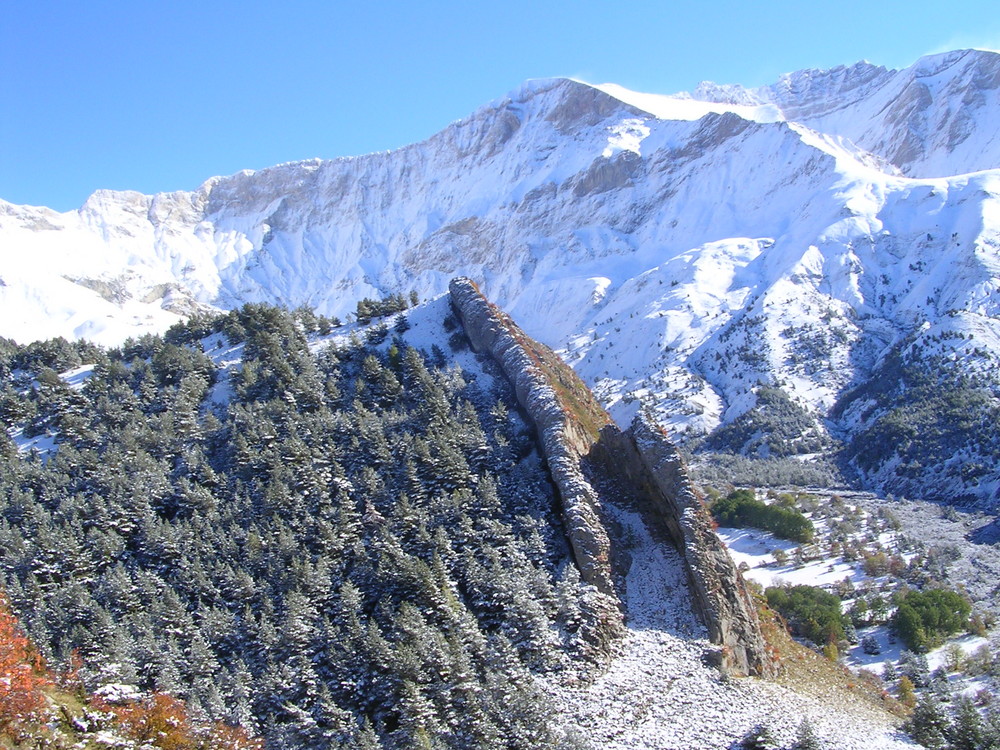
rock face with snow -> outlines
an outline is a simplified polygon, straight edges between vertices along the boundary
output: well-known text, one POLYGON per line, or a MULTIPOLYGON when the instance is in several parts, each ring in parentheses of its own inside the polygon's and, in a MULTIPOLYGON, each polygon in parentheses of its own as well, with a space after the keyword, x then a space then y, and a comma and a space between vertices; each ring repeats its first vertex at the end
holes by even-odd
POLYGON ((877 154, 910 177, 940 177, 1000 167, 1000 134, 992 125, 1000 115, 1000 54, 981 50, 960 50, 925 57, 908 69, 896 71, 864 62, 823 71, 810 70, 784 75, 776 84, 750 90, 737 86, 700 85, 690 96, 695 100, 758 107, 774 106, 784 120, 802 123, 819 132, 846 137, 873 154, 877 154))
POLYGON ((710 641, 722 648, 713 656, 725 672, 744 675, 773 676, 778 668, 761 633, 756 609, 742 576, 713 527, 711 519, 688 474, 678 451, 659 425, 644 413, 639 413, 627 431, 623 432, 613 425, 603 429, 596 453, 602 466, 621 480, 646 523, 661 530, 660 535, 669 537, 680 554, 689 578, 694 609, 708 629, 710 641))
POLYGON ((551 474, 559 492, 567 534, 583 579, 595 585, 607 599, 604 631, 609 638, 620 633, 611 603, 618 598, 612 561, 614 540, 609 532, 609 498, 602 498, 590 478, 614 481, 616 503, 626 502, 639 506, 650 524, 664 526, 681 556, 691 584, 693 606, 708 629, 710 640, 722 648, 715 654, 720 668, 734 674, 772 676, 776 668, 769 658, 754 607, 741 576, 716 533, 676 450, 659 427, 641 415, 625 434, 612 423, 581 382, 550 353, 528 338, 506 314, 488 302, 471 280, 459 277, 450 283, 450 300, 475 350, 487 352, 496 359, 514 387, 516 397, 536 427, 551 474))
POLYGON ((535 427, 552 477, 559 494, 566 533, 583 580, 593 585, 599 593, 588 605, 596 621, 594 645, 607 652, 613 640, 622 634, 622 621, 612 568, 612 553, 605 512, 597 492, 583 474, 582 460, 596 440, 596 429, 609 423, 610 419, 589 395, 585 386, 554 356, 529 339, 507 315, 489 303, 469 278, 456 278, 450 284, 451 303, 475 351, 486 352, 496 360, 513 387, 518 403, 524 408, 535 427), (575 394, 560 386, 559 373, 576 380, 575 394))
POLYGON ((0 334, 21 341, 60 335, 114 343, 143 331, 160 330, 194 310, 265 300, 345 316, 361 298, 414 289, 423 297, 443 292, 454 275, 467 275, 540 341, 560 351, 621 425, 627 425, 641 404, 651 409, 679 443, 691 443, 733 424, 719 448, 767 456, 779 451, 807 454, 841 440, 851 463, 867 483, 889 491, 995 504, 1000 492, 1000 432, 979 429, 948 437, 941 428, 962 404, 940 404, 921 413, 906 396, 921 379, 939 380, 938 391, 956 390, 950 374, 976 387, 967 400, 979 411, 999 411, 996 359, 1000 356, 1000 218, 999 54, 978 50, 926 57, 903 71, 864 65, 791 74, 762 90, 705 84, 689 95, 654 96, 562 79, 533 81, 423 142, 393 152, 329 161, 314 160, 211 179, 195 191, 155 195, 100 191, 76 212, 0 204, 0 334), (765 434, 791 417, 803 439, 780 445, 765 434))

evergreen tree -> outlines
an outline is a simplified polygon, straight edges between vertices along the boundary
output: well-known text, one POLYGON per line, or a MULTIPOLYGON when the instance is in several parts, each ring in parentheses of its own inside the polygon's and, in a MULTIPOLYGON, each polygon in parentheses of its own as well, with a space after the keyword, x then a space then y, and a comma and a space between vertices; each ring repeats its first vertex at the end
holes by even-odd
POLYGON ((940 703, 934 695, 924 693, 920 698, 905 728, 913 739, 923 746, 932 750, 944 749, 947 745, 950 723, 940 703))
POLYGON ((799 725, 796 735, 796 739, 792 746, 792 750, 821 750, 821 745, 816 735, 808 718, 803 718, 799 725))
MULTIPOLYGON (((579 579, 557 519, 553 489, 508 387, 500 380, 487 392, 473 378, 406 345, 402 329, 390 346, 361 341, 313 356, 303 333, 315 325, 309 315, 249 304, 236 312, 173 328, 166 338, 146 336, 110 353, 90 352, 96 367, 82 390, 70 390, 51 367, 84 350, 37 347, 24 356, 36 373, 31 390, 14 388, 12 370, 0 368, 0 407, 16 426, 52 433, 57 447, 46 456, 20 456, 0 441, 0 575, 44 652, 57 659, 81 653, 89 685, 123 682, 184 697, 198 710, 263 733, 272 747, 376 747, 429 742, 437 748, 558 746, 546 723, 547 701, 528 678, 529 669, 562 670, 581 649, 587 630, 586 587, 579 579), (242 369, 220 373, 199 347, 213 333, 244 343, 242 369), (211 392, 231 395, 226 403, 207 400, 211 392)), ((406 307, 402 296, 380 309, 406 307)))
POLYGON ((987 731, 979 711, 970 699, 962 697, 958 700, 951 725, 948 730, 946 735, 949 742, 949 750, 982 750, 986 747, 987 731))
POLYGON ((749 731, 741 741, 740 746, 743 750, 776 750, 779 746, 772 733, 769 727, 765 725, 757 725, 749 731))

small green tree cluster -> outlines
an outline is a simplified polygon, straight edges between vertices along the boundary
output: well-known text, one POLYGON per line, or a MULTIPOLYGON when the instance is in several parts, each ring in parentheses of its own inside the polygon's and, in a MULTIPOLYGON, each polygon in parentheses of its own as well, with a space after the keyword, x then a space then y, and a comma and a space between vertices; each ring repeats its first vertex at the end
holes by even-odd
POLYGON ((765 592, 768 604, 785 618, 794 634, 802 636, 821 646, 843 640, 849 621, 841 610, 841 603, 838 597, 822 589, 806 585, 797 585, 784 587, 768 587, 765 592))
POLYGON ((971 606, 967 599, 957 592, 943 589, 932 589, 924 592, 911 590, 898 594, 896 598, 897 609, 891 620, 893 627, 900 638, 910 650, 922 652, 940 644, 945 637, 960 631, 967 627, 971 610, 971 606))
POLYGON ((846 457, 863 472, 873 475, 891 461, 897 465, 885 489, 900 494, 917 495, 930 499, 955 500, 956 487, 967 487, 971 494, 993 472, 1000 449, 1000 400, 996 398, 997 384, 959 372, 947 355, 922 351, 909 339, 896 347, 867 382, 843 394, 830 414, 836 420, 853 411, 861 411, 864 427, 854 434, 845 450, 846 457), (957 455, 964 455, 963 461, 954 460, 957 455))
POLYGON ((708 437, 705 448, 717 451, 730 451, 748 456, 771 457, 784 457, 818 452, 830 446, 831 442, 818 426, 817 418, 792 400, 783 389, 773 386, 761 386, 756 391, 756 403, 754 407, 730 423, 721 426, 708 437))
POLYGON ((937 696, 932 693, 924 693, 916 704, 912 715, 904 727, 911 737, 924 747, 936 750, 1000 750, 1000 710, 992 708, 983 712, 967 697, 960 698, 955 702, 950 715, 937 696))
POLYGON ((710 510, 717 523, 722 526, 740 528, 749 526, 770 531, 780 538, 806 543, 813 540, 815 532, 812 522, 801 513, 793 508, 769 505, 757 500, 752 490, 741 489, 731 492, 728 496, 716 500, 711 506, 710 510))
POLYGON ((417 297, 411 293, 409 298, 401 294, 395 293, 379 300, 365 297, 357 302, 356 317, 359 323, 368 323, 373 319, 387 316, 408 309, 412 304, 416 304, 417 297))

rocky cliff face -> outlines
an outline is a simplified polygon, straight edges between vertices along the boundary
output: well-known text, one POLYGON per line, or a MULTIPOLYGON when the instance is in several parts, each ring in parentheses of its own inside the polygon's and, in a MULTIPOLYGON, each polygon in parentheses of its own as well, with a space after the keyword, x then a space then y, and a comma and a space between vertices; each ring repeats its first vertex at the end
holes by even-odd
POLYGON ((529 339, 505 313, 488 302, 473 282, 466 278, 456 278, 449 285, 451 303, 475 351, 488 353, 494 357, 513 386, 518 403, 524 408, 537 430, 550 473, 559 493, 564 526, 582 579, 596 587, 596 593, 587 604, 592 616, 594 644, 606 652, 613 640, 622 634, 623 622, 612 569, 608 521, 603 515, 597 493, 582 471, 582 459, 596 439, 598 429, 611 421, 594 401, 586 405, 574 403, 574 395, 553 373, 559 364, 579 394, 588 392, 582 382, 549 351, 529 339))
POLYGON ((491 353, 514 386, 516 397, 535 425, 563 505, 564 523, 583 579, 593 584, 604 596, 604 636, 612 636, 621 623, 612 616, 612 608, 621 605, 616 590, 613 529, 603 509, 606 501, 592 481, 625 490, 632 497, 616 499, 638 507, 647 523, 664 527, 684 558, 698 614, 708 627, 711 641, 721 647, 715 655, 718 666, 731 673, 767 676, 773 672, 752 603, 742 578, 717 535, 685 471, 678 452, 660 428, 647 418, 638 418, 628 432, 620 432, 579 379, 549 351, 527 337, 505 313, 489 303, 470 279, 460 277, 450 282, 450 300, 475 350, 491 353))
POLYGON ((487 301, 473 282, 465 277, 452 280, 449 288, 452 304, 474 349, 487 352, 495 358, 514 387, 517 400, 528 413, 538 432, 550 470, 563 502, 564 521, 582 577, 607 596, 615 596, 610 560, 610 545, 605 523, 601 517, 597 493, 581 472, 581 460, 597 438, 595 430, 609 423, 610 418, 600 410, 591 414, 598 421, 575 418, 565 394, 560 394, 559 385, 551 380, 537 343, 530 341, 507 315, 487 301))
POLYGON ((684 558, 696 608, 709 630, 710 640, 722 648, 713 656, 726 672, 771 677, 777 669, 762 636, 755 606, 746 588, 743 578, 713 528, 710 517, 688 475, 678 450, 665 433, 646 413, 640 413, 625 433, 612 426, 604 429, 597 450, 601 462, 630 488, 646 523, 665 529, 684 558))
POLYGON ((878 155, 910 177, 938 177, 1000 167, 1000 134, 986 123, 994 122, 1000 110, 1000 55, 992 51, 969 49, 929 55, 904 70, 891 70, 864 62, 825 70, 804 70, 782 76, 776 84, 749 90, 739 86, 700 85, 690 96, 698 100, 746 106, 773 105, 784 120, 797 122, 824 133, 847 137, 864 149, 878 155))

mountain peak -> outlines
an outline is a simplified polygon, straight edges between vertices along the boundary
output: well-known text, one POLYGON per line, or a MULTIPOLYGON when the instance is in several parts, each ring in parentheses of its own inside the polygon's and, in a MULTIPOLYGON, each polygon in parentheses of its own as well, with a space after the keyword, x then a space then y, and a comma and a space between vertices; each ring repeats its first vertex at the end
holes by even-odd
POLYGON ((796 122, 822 133, 849 139, 910 177, 938 177, 1000 167, 1000 137, 989 124, 1000 119, 1000 101, 995 93, 1000 87, 1000 55, 993 51, 965 49, 924 56, 908 67, 897 71, 865 61, 826 69, 808 69, 782 75, 774 84, 751 89, 737 85, 701 84, 691 93, 677 96, 733 107, 772 107, 778 118, 796 122))
POLYGON ((1000 55, 997 51, 986 49, 968 48, 929 54, 921 57, 909 68, 915 76, 919 77, 936 75, 956 65, 962 64, 962 67, 1000 64, 1000 55))

